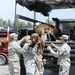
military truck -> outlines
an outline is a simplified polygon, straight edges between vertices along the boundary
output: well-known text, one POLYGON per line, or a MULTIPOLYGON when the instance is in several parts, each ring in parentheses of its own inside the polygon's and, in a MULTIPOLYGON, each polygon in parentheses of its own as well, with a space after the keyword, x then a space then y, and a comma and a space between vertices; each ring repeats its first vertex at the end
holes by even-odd
MULTIPOLYGON (((71 58, 70 56, 71 60, 71 64, 70 75, 75 75, 75 70, 74 72, 75 66, 75 41, 74 36, 75 38, 74 32, 72 33, 70 32, 74 30, 75 22, 75 21, 71 20, 73 21, 69 20, 60 20, 60 24, 59 27, 63 33, 64 34, 66 34, 70 36, 69 42, 68 43, 70 46, 72 50, 71 51, 71 58), (72 36, 73 36, 73 37, 72 38, 72 36)), ((50 53, 47 49, 47 45, 48 46, 51 44, 49 43, 53 43, 57 45, 57 46, 61 46, 61 42, 58 40, 56 41, 47 41, 45 42, 45 46, 44 50, 43 59, 47 60, 46 61, 44 64, 45 69, 49 69, 51 71, 52 75, 58 75, 59 68, 57 64, 57 57, 56 59, 53 55, 52 57, 52 53, 51 55, 50 53)), ((24 36, 26 35, 25 33, 27 33, 28 36, 29 35, 31 35, 34 31, 34 29, 32 28, 26 28, 22 27, 18 30, 20 30, 19 33, 20 31, 19 35, 19 39, 20 39, 24 36)), ((24 73, 25 68, 23 68, 23 59, 20 60, 22 61, 21 63, 22 69, 20 70, 24 73)), ((22 72, 21 75, 23 75, 22 72)), ((22 58, 23 58, 23 57, 22 56, 22 58)))
MULTIPOLYGON (((74 32, 75 21, 72 20, 69 20, 69 21, 66 20, 65 22, 64 20, 60 20, 60 24, 59 27, 64 34, 68 34, 70 36, 70 39, 69 39, 69 44, 71 47, 73 49, 71 50, 71 69, 70 69, 70 75, 74 75, 75 74, 74 68, 75 69, 75 39, 74 38, 75 35, 74 34, 75 34, 75 32, 74 32), (71 32, 71 31, 73 31, 71 32), (72 32, 73 32, 73 33, 72 32), (72 37, 73 36, 73 37, 72 37)), ((43 59, 46 59, 46 63, 44 64, 45 69, 49 69, 52 72, 52 75, 58 75, 58 69, 59 69, 58 65, 57 65, 57 58, 53 57, 47 49, 47 46, 50 45, 50 43, 52 43, 52 42, 55 43, 57 46, 60 46, 61 44, 58 39, 58 41, 47 41, 45 42, 44 54, 43 54, 43 59)), ((25 36, 25 35, 31 35, 32 33, 34 33, 34 28, 18 27, 18 34, 19 34, 19 36, 18 39, 21 39, 23 36, 25 36)), ((23 56, 21 55, 21 58, 20 61, 21 61, 21 66, 23 66, 21 67, 21 75, 24 75, 25 74, 25 68, 24 68, 24 64, 23 64, 23 56)), ((14 27, 10 27, 10 30, 15 28, 14 27)), ((6 28, 5 29, 7 30, 6 28)))
POLYGON ((0 27, 0 65, 3 65, 7 63, 8 61, 8 45, 10 41, 10 34, 9 33, 12 33, 14 29, 14 28, 11 27, 11 29, 9 29, 10 32, 8 32, 8 28, 9 27, 0 27))
MULTIPOLYGON (((16 3, 14 4, 18 4, 17 3, 24 7, 25 7, 31 11, 34 11, 34 20, 21 15, 17 15, 16 17, 16 6, 15 9, 15 25, 13 26, 17 26, 18 18, 21 19, 29 21, 36 23, 37 22, 43 23, 44 22, 42 22, 35 20, 35 12, 39 12, 43 14, 45 16, 49 16, 49 12, 53 9, 57 9, 70 8, 75 8, 75 1, 73 0, 16 0, 16 3)), ((61 21, 60 20, 61 24, 62 25, 58 26, 59 25, 59 21, 56 26, 56 27, 61 29, 62 33, 67 34, 70 36, 69 45, 70 45, 72 49, 71 54, 71 63, 72 61, 70 75, 75 75, 74 68, 75 70, 75 60, 74 62, 75 56, 75 48, 74 44, 75 46, 74 38, 75 36, 73 28, 75 26, 71 25, 68 25, 68 23, 72 23, 72 21, 61 21), (65 24, 66 22, 66 26, 65 24)), ((59 68, 57 64, 57 58, 53 57, 50 53, 46 48, 49 44, 50 45, 51 42, 55 43, 55 44, 59 46, 62 44, 58 41, 46 41, 45 44, 44 52, 43 57, 43 59, 46 59, 45 69, 50 69, 52 73, 52 75, 58 75, 58 68, 59 68)), ((34 32, 34 29, 24 28, 19 28, 19 33, 20 31, 19 35, 19 39, 21 39, 25 34, 26 36, 25 32, 26 33, 30 35, 34 32)), ((23 58, 22 60, 23 56, 21 59, 21 73, 22 71, 21 75, 24 75, 25 70, 26 69, 22 67, 25 66, 23 64, 23 58)), ((58 35, 60 31, 58 31, 57 35, 58 35)), ((48 24, 46 23, 44 23, 44 24, 48 24)), ((75 24, 75 21, 73 21, 74 22, 75 24)))
MULTIPOLYGON (((63 33, 69 35, 70 36, 69 42, 68 43, 70 46, 71 47, 71 56, 70 57, 71 58, 71 69, 70 69, 70 75, 74 75, 75 73, 74 70, 75 68, 74 67, 75 67, 75 60, 74 59, 75 59, 75 35, 74 34, 75 34, 74 30, 75 31, 74 27, 75 27, 75 22, 70 20, 69 21, 60 21, 61 23, 60 25, 61 27, 60 28, 62 27, 63 29, 61 29, 63 31, 63 33), (62 25, 62 26, 61 25, 62 25)), ((46 48, 44 49, 44 58, 46 58, 47 59, 47 64, 46 65, 50 68, 50 70, 52 70, 52 72, 57 72, 57 73, 55 73, 53 75, 58 75, 58 66, 57 66, 57 59, 52 56, 46 48), (49 66, 50 66, 50 67, 49 66)), ((50 45, 51 42, 55 43, 57 46, 60 46, 62 44, 59 41, 48 41, 46 42, 46 46, 50 45)))

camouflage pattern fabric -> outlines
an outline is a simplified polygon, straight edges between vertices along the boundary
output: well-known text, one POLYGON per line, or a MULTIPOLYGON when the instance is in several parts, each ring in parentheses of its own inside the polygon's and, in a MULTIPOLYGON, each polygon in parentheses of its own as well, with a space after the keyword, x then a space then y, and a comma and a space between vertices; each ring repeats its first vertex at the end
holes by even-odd
POLYGON ((42 55, 36 55, 34 58, 35 62, 37 65, 40 72, 40 75, 43 75, 44 71, 44 67, 42 59, 42 55))
POLYGON ((21 43, 23 42, 24 38, 23 39, 18 41, 14 41, 10 42, 8 46, 9 60, 8 59, 9 67, 9 71, 10 75, 20 75, 20 62, 19 64, 20 60, 19 62, 20 57, 19 59, 20 54, 23 54, 24 53, 21 47, 20 46, 21 43))
POLYGON ((55 51, 51 49, 51 51, 50 51, 52 55, 58 58, 57 64, 60 66, 59 69, 59 75, 69 75, 70 67, 71 63, 70 58, 70 53, 71 49, 69 45, 67 43, 63 44, 60 48, 59 47, 56 53, 55 51))
POLYGON ((39 46, 35 45, 32 49, 32 47, 30 47, 28 43, 26 43, 23 48, 25 51, 23 55, 24 57, 24 63, 26 70, 26 75, 40 75, 40 73, 36 64, 34 58, 37 53, 37 47, 39 46))

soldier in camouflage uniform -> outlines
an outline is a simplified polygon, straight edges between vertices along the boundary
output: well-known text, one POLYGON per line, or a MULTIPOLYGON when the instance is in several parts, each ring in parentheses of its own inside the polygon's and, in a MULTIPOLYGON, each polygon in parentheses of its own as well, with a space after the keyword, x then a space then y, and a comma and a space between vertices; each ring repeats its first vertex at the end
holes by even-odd
POLYGON ((70 53, 71 49, 69 45, 67 43, 69 37, 66 35, 62 35, 62 37, 60 37, 62 45, 60 48, 58 47, 54 44, 51 45, 56 48, 57 48, 57 52, 55 52, 49 45, 47 48, 51 53, 52 55, 58 58, 58 62, 57 63, 59 66, 59 75, 69 75, 70 67, 71 63, 70 58, 70 53))
POLYGON ((9 74, 12 75, 20 75, 20 65, 19 58, 20 54, 23 54, 24 53, 21 47, 20 48, 20 44, 25 40, 25 37, 24 37, 19 41, 17 41, 17 36, 19 36, 15 33, 11 33, 13 34, 10 34, 10 42, 8 46, 9 60, 8 59, 9 67, 9 74))
POLYGON ((40 75, 40 73, 34 58, 35 56, 36 54, 37 56, 38 48, 38 43, 37 45, 38 41, 38 35, 35 33, 31 35, 31 43, 26 43, 23 48, 25 51, 23 57, 24 55, 24 64, 26 68, 26 75, 40 75), (35 37, 32 37, 33 36, 35 37))
POLYGON ((42 58, 43 58, 41 54, 39 53, 36 55, 35 55, 34 59, 37 66, 39 70, 40 74, 41 75, 43 75, 44 71, 44 67, 42 58))
POLYGON ((42 61, 43 57, 42 55, 43 55, 44 48, 44 44, 43 40, 39 37, 38 42, 38 50, 37 55, 35 55, 34 59, 37 65, 40 72, 40 75, 43 75, 44 71, 43 59, 42 61))

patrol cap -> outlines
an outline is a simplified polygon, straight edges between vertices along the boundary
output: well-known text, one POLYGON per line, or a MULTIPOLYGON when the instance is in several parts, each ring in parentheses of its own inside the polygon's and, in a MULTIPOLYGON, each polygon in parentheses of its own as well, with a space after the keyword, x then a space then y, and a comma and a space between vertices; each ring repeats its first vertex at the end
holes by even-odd
POLYGON ((15 33, 11 33, 10 35, 10 39, 11 37, 12 39, 16 37, 17 37, 19 36, 15 33))
POLYGON ((68 40, 69 38, 69 36, 67 35, 63 35, 59 38, 61 39, 68 40))

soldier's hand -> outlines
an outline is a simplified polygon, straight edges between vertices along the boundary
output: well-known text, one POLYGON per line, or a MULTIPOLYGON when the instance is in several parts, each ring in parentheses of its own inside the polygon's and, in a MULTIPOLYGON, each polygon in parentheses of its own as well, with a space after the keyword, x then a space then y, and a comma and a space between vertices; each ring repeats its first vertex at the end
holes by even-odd
POLYGON ((55 47, 55 44, 53 43, 50 44, 51 47, 55 47))
POLYGON ((52 48, 49 46, 46 48, 50 51, 52 48))
POLYGON ((32 41, 27 39, 26 41, 25 39, 25 42, 30 44, 31 46, 32 42, 32 41))
POLYGON ((29 40, 30 38, 30 36, 28 35, 23 37, 25 41, 26 40, 29 40))

